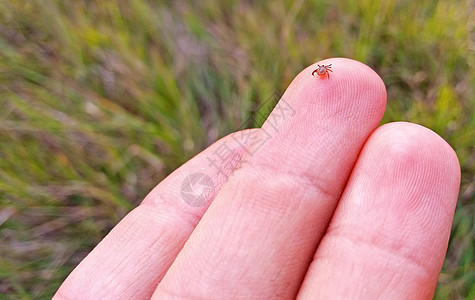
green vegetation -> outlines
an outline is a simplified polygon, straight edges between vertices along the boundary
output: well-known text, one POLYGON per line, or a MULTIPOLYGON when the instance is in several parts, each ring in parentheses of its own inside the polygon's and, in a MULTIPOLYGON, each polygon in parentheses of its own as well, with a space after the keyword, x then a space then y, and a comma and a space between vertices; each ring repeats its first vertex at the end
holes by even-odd
POLYGON ((418 123, 433 129, 451 144, 458 154, 462 168, 462 185, 448 253, 436 293, 435 299, 473 299, 475 295, 475 227, 474 222, 475 200, 475 8, 471 0, 301 1, 260 2, 242 1, 113 1, 5 0, 0 2, 0 292, 10 299, 49 299, 70 271, 130 209, 137 205, 152 187, 174 169, 219 137, 237 129, 253 109, 276 92, 282 92, 301 69, 322 58, 340 56, 352 58, 370 65, 383 79, 388 89, 388 108, 383 122, 402 120, 418 123))

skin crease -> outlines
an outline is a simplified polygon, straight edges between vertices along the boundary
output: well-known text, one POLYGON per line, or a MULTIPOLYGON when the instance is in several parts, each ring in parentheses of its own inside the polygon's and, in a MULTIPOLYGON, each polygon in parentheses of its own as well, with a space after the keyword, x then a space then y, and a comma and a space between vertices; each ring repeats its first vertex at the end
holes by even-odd
POLYGON ((418 125, 400 122, 378 126, 385 109, 386 95, 384 84, 377 74, 364 64, 349 59, 331 58, 310 66, 297 75, 262 128, 228 136, 217 142, 178 169, 158 185, 137 208, 127 215, 69 276, 55 295, 55 299, 190 299, 308 299, 431 299, 445 255, 460 182, 460 167, 455 153, 446 142, 430 130, 418 125), (199 171, 210 177, 216 187, 208 204, 197 207, 186 204, 180 193, 181 184, 188 175, 199 171), (235 158, 226 163, 229 172, 221 173, 209 165, 209 158, 226 145, 235 158), (311 76, 317 65, 332 64, 333 76, 311 76))

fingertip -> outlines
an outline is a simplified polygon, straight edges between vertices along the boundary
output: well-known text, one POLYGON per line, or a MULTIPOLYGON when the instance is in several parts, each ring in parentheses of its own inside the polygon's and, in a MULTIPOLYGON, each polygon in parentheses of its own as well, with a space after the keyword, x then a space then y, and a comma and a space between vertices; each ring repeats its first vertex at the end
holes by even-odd
POLYGON ((383 81, 379 75, 372 69, 368 66, 358 61, 346 58, 330 58, 315 63, 306 68, 298 74, 285 93, 291 96, 297 96, 301 102, 312 103, 321 107, 326 111, 330 111, 338 117, 358 119, 363 119, 370 124, 379 124, 384 112, 386 105, 386 89, 383 81), (320 66, 326 66, 331 65, 331 76, 326 76, 329 74, 319 75, 316 71, 320 66))
POLYGON ((371 156, 375 158, 369 162, 375 165, 367 168, 381 171, 373 174, 374 179, 381 182, 388 181, 387 176, 394 176, 394 181, 402 174, 410 175, 414 174, 414 184, 424 181, 424 186, 428 189, 434 188, 439 189, 446 196, 440 198, 446 201, 440 204, 446 204, 450 212, 454 211, 460 185, 460 180, 461 176, 460 165, 456 154, 452 147, 441 137, 433 131, 421 125, 405 122, 392 122, 384 125, 380 127, 373 133, 363 151, 367 148, 374 152, 371 156))

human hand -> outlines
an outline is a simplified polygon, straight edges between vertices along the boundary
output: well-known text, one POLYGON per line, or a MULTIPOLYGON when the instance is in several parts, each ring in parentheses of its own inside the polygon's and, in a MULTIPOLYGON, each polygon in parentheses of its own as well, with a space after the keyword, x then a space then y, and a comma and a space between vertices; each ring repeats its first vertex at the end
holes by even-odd
POLYGON ((446 251, 460 182, 460 168, 456 155, 449 145, 435 133, 419 125, 401 122, 378 126, 385 109, 386 95, 384 84, 377 74, 365 65, 349 59, 333 58, 318 63, 332 64, 331 77, 311 75, 317 64, 306 68, 295 78, 262 128, 234 133, 218 141, 182 166, 155 187, 142 204, 127 215, 69 276, 55 295, 55 299, 188 299, 272 299, 276 298, 327 299, 432 299, 446 251))

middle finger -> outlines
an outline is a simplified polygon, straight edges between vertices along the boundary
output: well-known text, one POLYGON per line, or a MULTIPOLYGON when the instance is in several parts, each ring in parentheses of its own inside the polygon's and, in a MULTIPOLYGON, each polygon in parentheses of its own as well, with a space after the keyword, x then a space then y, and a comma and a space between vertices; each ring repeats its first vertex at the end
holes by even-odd
POLYGON ((312 75, 315 65, 303 70, 291 84, 276 108, 262 127, 262 139, 267 132, 271 136, 262 147, 247 157, 247 162, 229 178, 209 208, 153 295, 157 298, 169 297, 204 298, 210 299, 225 298, 288 298, 296 295, 314 252, 327 226, 361 148, 367 138, 378 125, 384 112, 386 97, 384 85, 378 75, 368 67, 356 61, 338 58, 318 62, 325 65, 332 64, 333 72, 330 79, 326 76, 312 75), (294 115, 283 117, 282 107, 290 109, 294 115))

